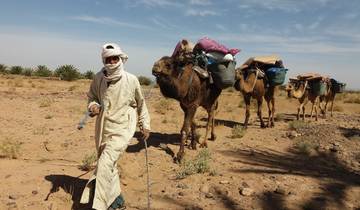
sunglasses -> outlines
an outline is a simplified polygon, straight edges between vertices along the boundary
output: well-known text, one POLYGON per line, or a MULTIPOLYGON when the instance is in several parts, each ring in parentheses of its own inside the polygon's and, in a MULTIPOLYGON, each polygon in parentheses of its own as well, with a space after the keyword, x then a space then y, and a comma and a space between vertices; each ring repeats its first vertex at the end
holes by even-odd
POLYGON ((111 57, 106 57, 105 59, 105 63, 109 64, 108 63, 118 62, 120 60, 119 56, 109 56, 111 57))

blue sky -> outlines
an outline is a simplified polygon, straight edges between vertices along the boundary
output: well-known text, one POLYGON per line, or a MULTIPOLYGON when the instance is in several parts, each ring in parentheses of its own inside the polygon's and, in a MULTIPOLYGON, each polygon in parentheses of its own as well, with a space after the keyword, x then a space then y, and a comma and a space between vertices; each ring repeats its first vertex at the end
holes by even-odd
POLYGON ((90 70, 97 71, 102 67, 100 52, 102 44, 109 42, 117 42, 130 57, 125 69, 137 75, 151 76, 151 68, 154 61, 164 55, 170 55, 177 42, 184 37, 194 42, 204 36, 210 37, 231 48, 238 48, 242 50, 236 57, 238 66, 251 56, 274 54, 280 55, 289 71, 287 76, 293 76, 302 72, 317 72, 331 76, 348 84, 350 89, 360 89, 360 0, 217 0, 185 0, 181 1, 167 0, 67 0, 60 1, 42 0, 14 0, 10 1, 0 0, 0 62, 9 66, 18 65, 34 67, 40 64, 46 65, 53 69, 64 64, 72 64, 82 71, 90 70))

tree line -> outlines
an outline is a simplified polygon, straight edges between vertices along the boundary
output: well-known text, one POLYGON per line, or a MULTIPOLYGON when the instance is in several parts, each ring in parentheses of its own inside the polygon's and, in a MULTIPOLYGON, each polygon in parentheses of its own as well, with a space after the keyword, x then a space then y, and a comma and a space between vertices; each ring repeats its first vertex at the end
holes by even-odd
MULTIPOLYGON (((32 77, 30 76, 43 77, 57 77, 61 80, 70 81, 81 79, 88 79, 92 80, 94 78, 95 74, 93 71, 89 70, 83 73, 80 72, 77 68, 72 65, 62 65, 54 70, 52 70, 45 65, 38 65, 37 67, 33 68, 18 66, 11 66, 9 67, 3 64, 0 64, 0 74, 5 74, 22 75, 32 77)), ((138 78, 141 85, 150 85, 154 82, 151 79, 144 76, 139 76, 138 78)))

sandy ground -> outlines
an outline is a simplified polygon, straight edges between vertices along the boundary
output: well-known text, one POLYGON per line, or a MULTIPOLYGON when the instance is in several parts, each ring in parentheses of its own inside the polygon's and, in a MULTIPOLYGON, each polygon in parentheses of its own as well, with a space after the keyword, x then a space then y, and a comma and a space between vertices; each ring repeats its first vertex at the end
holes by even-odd
MULTIPOLYGON (((182 168, 173 162, 171 153, 161 149, 159 144, 167 144, 173 153, 177 153, 179 146, 179 133, 182 123, 183 115, 177 102, 173 100, 164 101, 158 89, 143 87, 152 119, 152 134, 150 138, 148 151, 150 164, 151 194, 151 209, 360 209, 360 104, 337 102, 340 112, 335 112, 334 117, 320 118, 318 122, 307 119, 306 126, 291 133, 288 124, 295 119, 297 101, 287 99, 284 92, 278 92, 276 113, 280 116, 274 128, 261 129, 254 109, 252 108, 251 123, 243 138, 232 138, 232 128, 244 121, 244 108, 239 105, 242 98, 237 91, 225 90, 220 98, 220 104, 216 119, 216 128, 217 140, 208 142, 211 159, 210 164, 212 173, 196 174, 188 176, 183 179, 177 179, 176 174, 182 168), (303 153, 295 146, 302 142, 316 144, 307 155, 303 153)), ((20 147, 17 159, 2 157, 0 161, 0 209, 54 210, 79 209, 89 209, 79 203, 79 196, 91 173, 78 169, 86 155, 95 153, 94 140, 94 119, 90 119, 85 128, 79 131, 75 128, 82 117, 86 106, 86 94, 90 81, 68 82, 0 76, 0 143, 17 141, 20 147)), ((122 182, 121 186, 129 209, 146 209, 147 202, 145 155, 144 145, 134 138, 127 150, 118 163, 122 182)), ((200 133, 204 134, 206 112, 200 108, 196 116, 200 125, 198 129, 200 133)), ((189 160, 195 157, 201 149, 195 150, 186 149, 185 159, 189 160)), ((265 105, 262 114, 267 117, 265 105)))

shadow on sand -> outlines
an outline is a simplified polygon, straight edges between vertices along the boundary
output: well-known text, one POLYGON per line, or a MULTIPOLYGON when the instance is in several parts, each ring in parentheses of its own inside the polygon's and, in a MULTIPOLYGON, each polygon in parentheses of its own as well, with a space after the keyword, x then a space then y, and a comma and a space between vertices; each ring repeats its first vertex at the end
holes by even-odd
POLYGON ((71 198, 73 202, 72 208, 70 209, 75 210, 87 210, 91 209, 92 204, 91 203, 87 204, 80 204, 80 200, 82 192, 88 180, 87 179, 83 179, 66 175, 47 175, 44 179, 52 183, 52 187, 49 192, 45 200, 48 200, 52 193, 54 193, 60 190, 60 188, 64 190, 67 193, 71 195, 71 198))
MULTIPOLYGON (((243 167, 239 169, 231 169, 231 171, 239 173, 279 174, 282 175, 295 175, 314 178, 319 180, 321 192, 313 195, 311 199, 307 201, 302 205, 303 209, 326 209, 331 205, 335 204, 339 209, 345 209, 347 208, 345 204, 346 190, 354 186, 360 186, 360 173, 350 169, 345 165, 332 153, 322 152, 318 151, 316 156, 308 156, 299 154, 295 151, 291 150, 287 152, 283 153, 272 150, 250 150, 241 149, 234 151, 220 151, 225 155, 236 158, 237 162, 248 165, 250 167, 243 167)), ((281 196, 272 192, 265 192, 261 198, 263 203, 261 204, 268 209, 287 209, 284 203, 284 195, 281 196)))

